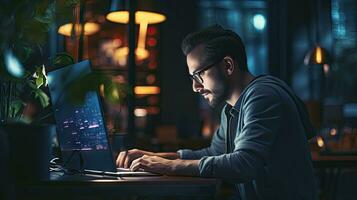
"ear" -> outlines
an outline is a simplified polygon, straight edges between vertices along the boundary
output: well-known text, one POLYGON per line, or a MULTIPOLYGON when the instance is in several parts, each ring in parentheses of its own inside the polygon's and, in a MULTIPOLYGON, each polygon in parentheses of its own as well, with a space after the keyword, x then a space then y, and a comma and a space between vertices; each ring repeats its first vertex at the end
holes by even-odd
POLYGON ((226 56, 223 58, 224 62, 225 69, 227 73, 227 75, 232 75, 235 69, 234 63, 234 59, 233 61, 232 57, 228 56, 226 56))

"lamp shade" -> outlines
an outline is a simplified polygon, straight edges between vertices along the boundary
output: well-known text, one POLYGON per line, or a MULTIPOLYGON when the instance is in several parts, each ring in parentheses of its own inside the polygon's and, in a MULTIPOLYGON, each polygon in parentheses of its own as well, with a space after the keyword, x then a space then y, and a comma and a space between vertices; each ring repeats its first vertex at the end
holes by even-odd
MULTIPOLYGON (((135 19, 136 24, 140 24, 142 21, 146 21, 149 24, 153 24, 160 23, 166 20, 166 17, 162 14, 152 12, 142 11, 137 11, 135 14, 135 19)), ((120 23, 127 24, 129 21, 129 15, 128 11, 116 11, 108 14, 107 17, 108 20, 116 23, 120 23)))
POLYGON ((307 53, 304 60, 304 64, 306 65, 323 64, 327 64, 331 62, 331 59, 329 54, 326 49, 318 45, 315 45, 315 46, 312 50, 307 53))
MULTIPOLYGON (((83 27, 79 24, 75 24, 74 29, 74 31, 73 29, 73 24, 71 23, 67 23, 69 24, 65 24, 59 27, 58 32, 59 33, 66 36, 70 37, 72 32, 73 30, 76 36, 79 36, 81 32, 81 27, 83 27)), ((96 33, 100 30, 100 25, 96 23, 92 22, 86 22, 84 25, 84 35, 88 36, 96 33)))
MULTIPOLYGON (((138 4, 135 15, 135 23, 138 24, 144 22, 148 24, 155 24, 160 23, 166 20, 166 16, 160 13, 162 11, 161 10, 160 6, 162 2, 158 1, 146 0, 141 0, 143 1, 138 1, 138 4)), ((128 5, 127 0, 112 0, 110 11, 106 16, 107 20, 111 21, 111 22, 127 24, 129 22, 129 18, 128 5)))

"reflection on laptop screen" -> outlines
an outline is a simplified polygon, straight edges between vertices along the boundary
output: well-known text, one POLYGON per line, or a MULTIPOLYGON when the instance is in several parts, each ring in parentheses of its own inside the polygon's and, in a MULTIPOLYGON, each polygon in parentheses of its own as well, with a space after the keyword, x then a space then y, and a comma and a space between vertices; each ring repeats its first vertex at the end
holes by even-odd
POLYGON ((71 105, 66 101, 58 103, 62 106, 60 107, 56 107, 55 114, 57 121, 58 126, 58 130, 61 134, 60 141, 62 150, 104 150, 108 149, 107 138, 101 110, 96 92, 88 92, 84 101, 83 105, 71 105))
POLYGON ((74 87, 82 87, 79 82, 74 81, 84 76, 89 74, 91 70, 89 61, 82 61, 82 62, 49 72, 48 75, 52 106, 54 111, 57 126, 57 135, 61 149, 64 167, 68 169, 74 169, 84 171, 88 173, 101 174, 105 171, 105 175, 130 176, 154 176, 158 175, 147 172, 130 172, 128 168, 121 172, 117 171, 110 148, 100 102, 97 92, 87 92, 83 102, 75 104, 71 101, 69 88, 74 87))
POLYGON ((89 61, 83 61, 81 62, 55 70, 48 73, 49 85, 52 105, 57 126, 57 136, 61 148, 62 156, 67 168, 76 169, 80 168, 100 170, 111 171, 116 171, 115 165, 113 161, 113 156, 109 146, 104 119, 98 94, 95 91, 87 92, 83 102, 79 104, 71 101, 69 88, 76 87, 82 88, 79 82, 75 81, 89 74, 91 70, 89 61))
POLYGON ((57 130, 60 135, 59 140, 62 151, 83 150, 81 151, 92 150, 106 150, 109 148, 106 133, 105 126, 97 92, 92 91, 88 92, 84 100, 81 104, 75 104, 70 100, 68 92, 69 87, 71 87, 75 80, 85 75, 90 73, 90 65, 88 61, 85 61, 80 63, 62 68, 49 73, 49 84, 57 127, 57 130))

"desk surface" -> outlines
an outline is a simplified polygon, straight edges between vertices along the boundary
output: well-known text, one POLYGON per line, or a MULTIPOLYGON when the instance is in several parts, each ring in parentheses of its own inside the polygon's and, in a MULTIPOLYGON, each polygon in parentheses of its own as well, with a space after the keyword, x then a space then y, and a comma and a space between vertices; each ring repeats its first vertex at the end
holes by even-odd
POLYGON ((329 154, 324 155, 320 155, 319 152, 312 152, 312 160, 315 168, 357 168, 357 155, 327 155, 329 154))
POLYGON ((96 199, 125 197, 132 196, 138 196, 143 197, 150 196, 161 197, 165 196, 176 197, 203 197, 210 198, 214 197, 219 180, 215 179, 195 177, 156 176, 154 177, 134 177, 106 178, 80 177, 71 177, 68 179, 54 180, 28 184, 22 184, 18 187, 16 192, 18 195, 19 199, 41 199, 47 199, 55 197, 59 197, 61 199, 81 199, 88 197, 96 199))

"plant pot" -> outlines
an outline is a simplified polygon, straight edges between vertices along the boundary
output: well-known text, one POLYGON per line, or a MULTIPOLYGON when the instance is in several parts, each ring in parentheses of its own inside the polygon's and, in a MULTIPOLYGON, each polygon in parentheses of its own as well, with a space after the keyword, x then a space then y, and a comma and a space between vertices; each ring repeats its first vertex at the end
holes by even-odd
POLYGON ((9 148, 8 143, 7 134, 1 130, 0 131, 0 178, 0 199, 10 199, 10 190, 13 188, 11 188, 9 172, 9 148))
POLYGON ((49 163, 51 156, 51 139, 55 132, 55 125, 38 125, 16 124, 9 124, 7 125, 0 125, 0 131, 5 133, 7 140, 9 159, 8 163, 9 169, 10 178, 16 182, 35 182, 40 181, 49 180, 49 163))

